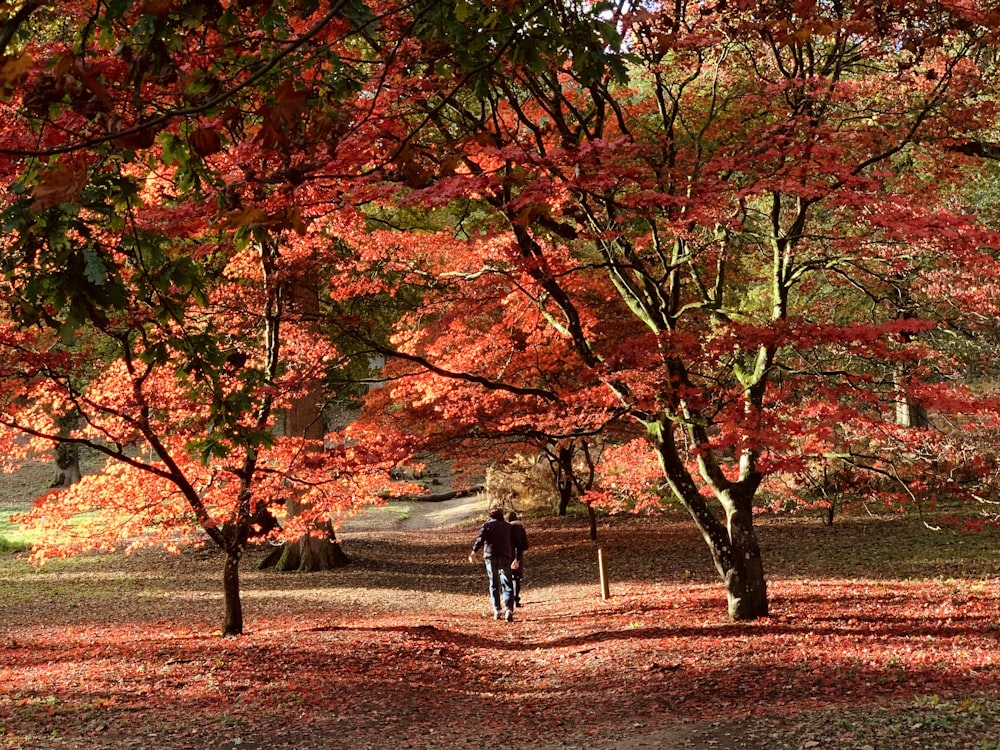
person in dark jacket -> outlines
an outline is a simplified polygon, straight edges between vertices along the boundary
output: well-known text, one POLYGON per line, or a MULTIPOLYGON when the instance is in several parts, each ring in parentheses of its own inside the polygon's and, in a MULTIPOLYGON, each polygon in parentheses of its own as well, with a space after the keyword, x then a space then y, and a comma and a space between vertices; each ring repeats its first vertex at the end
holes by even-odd
POLYGON ((468 558, 471 563, 476 562, 476 554, 482 547, 489 584, 489 593, 495 619, 505 618, 508 622, 513 621, 514 598, 511 565, 515 556, 511 525, 504 519, 502 509, 494 508, 489 511, 487 520, 483 525, 473 545, 468 558))
POLYGON ((524 570, 524 552, 530 547, 523 523, 519 521, 515 511, 510 511, 507 518, 512 528, 512 540, 514 548, 514 560, 512 567, 513 599, 516 607, 522 606, 520 596, 524 570))

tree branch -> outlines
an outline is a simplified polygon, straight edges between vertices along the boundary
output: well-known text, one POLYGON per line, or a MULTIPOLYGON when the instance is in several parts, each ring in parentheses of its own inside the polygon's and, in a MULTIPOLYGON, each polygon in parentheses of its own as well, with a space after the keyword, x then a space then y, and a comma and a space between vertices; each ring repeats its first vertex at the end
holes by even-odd
POLYGON ((968 141, 961 144, 956 144, 944 147, 946 150, 961 153, 966 155, 995 160, 1000 161, 1000 144, 980 141, 968 141))
POLYGON ((0 55, 5 55, 8 46, 19 28, 28 18, 33 13, 42 5, 42 0, 31 0, 23 5, 19 10, 7 19, 0 31, 0 55))

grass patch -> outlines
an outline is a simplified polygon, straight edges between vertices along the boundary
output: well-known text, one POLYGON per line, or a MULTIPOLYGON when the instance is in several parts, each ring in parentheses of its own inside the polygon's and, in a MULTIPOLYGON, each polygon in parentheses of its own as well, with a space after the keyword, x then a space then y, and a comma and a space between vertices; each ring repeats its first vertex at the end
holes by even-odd
POLYGON ((18 525, 10 521, 11 515, 23 511, 23 508, 11 508, 0 505, 0 555, 9 555, 27 551, 31 545, 31 540, 18 525))
POLYGON ((35 498, 50 488, 56 477, 56 471, 53 465, 46 462, 36 462, 28 461, 17 469, 3 475, 0 493, 0 555, 11 555, 29 550, 33 540, 18 525, 11 522, 10 517, 30 509, 35 498))
POLYGON ((0 556, 18 554, 30 550, 30 544, 24 539, 10 538, 0 533, 0 556))
POLYGON ((990 525, 977 532, 963 531, 959 525, 941 523, 938 516, 907 514, 881 516, 841 515, 833 526, 824 526, 814 518, 761 516, 757 522, 764 551, 764 563, 767 570, 782 569, 785 574, 811 578, 825 577, 833 573, 845 577, 863 577, 921 579, 960 575, 966 578, 992 578, 1000 572, 1000 527, 990 525))
MULTIPOLYGON (((26 461, 15 470, 4 474, 0 484, 0 555, 12 555, 30 550, 35 538, 9 519, 13 516, 30 510, 36 498, 52 488, 57 472, 53 464, 47 461, 26 461)), ((80 457, 81 469, 85 475, 100 472, 106 461, 105 457, 93 450, 83 449, 80 457)), ((91 522, 98 514, 92 511, 74 519, 74 526, 83 526, 91 522)))
MULTIPOLYGON (((11 517, 25 511, 26 508, 12 508, 0 506, 0 555, 9 555, 29 551, 37 539, 37 535, 29 531, 25 531, 19 524, 12 522, 11 517)), ((90 511, 76 515, 71 521, 72 528, 86 534, 93 534, 96 538, 100 538, 100 528, 97 522, 100 518, 100 511, 90 511)))
MULTIPOLYGON (((927 696, 917 696, 908 704, 870 708, 863 711, 842 709, 801 715, 771 735, 772 746, 777 750, 789 750, 807 747, 837 747, 843 750, 862 750, 866 748, 925 748, 937 750, 1000 750, 1000 742, 994 734, 1000 718, 1000 709, 993 694, 980 694, 957 700, 944 699, 934 694, 927 696)), ((757 734, 767 736, 767 730, 759 726, 757 734)))
POLYGON ((413 508, 412 503, 403 503, 405 504, 392 505, 386 506, 387 515, 394 518, 394 521, 397 526, 405 522, 411 517, 413 508))

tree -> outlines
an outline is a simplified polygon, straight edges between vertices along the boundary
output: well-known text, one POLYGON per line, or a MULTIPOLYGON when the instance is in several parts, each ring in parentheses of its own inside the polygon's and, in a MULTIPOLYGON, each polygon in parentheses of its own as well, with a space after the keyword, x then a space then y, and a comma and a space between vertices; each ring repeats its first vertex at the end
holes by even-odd
POLYGON ((4 365, 0 417, 10 451, 44 450, 55 444, 86 446, 110 459, 103 472, 40 499, 26 520, 44 532, 37 556, 71 552, 89 543, 108 549, 117 542, 180 544, 202 533, 224 553, 225 636, 243 632, 238 566, 249 541, 266 533, 289 499, 305 510, 283 522, 285 539, 300 536, 357 504, 378 500, 394 459, 373 450, 384 437, 352 434, 275 435, 276 418, 299 403, 316 404, 340 355, 316 328, 314 312, 297 303, 296 291, 317 281, 328 239, 307 227, 326 207, 305 174, 336 157, 337 144, 368 68, 351 68, 340 54, 359 44, 373 18, 366 7, 352 3, 129 2, 101 4, 28 2, 6 20, 0 38, 3 49, 0 174, 5 182, 1 335, 4 365), (71 524, 75 516, 96 512, 85 526, 71 524))
MULTIPOLYGON (((340 547, 330 519, 322 519, 312 531, 291 542, 287 542, 276 548, 260 565, 261 569, 272 567, 282 571, 304 571, 329 570, 349 563, 349 559, 340 547)), ((319 387, 322 383, 316 382, 312 387, 292 402, 285 414, 283 434, 308 441, 304 449, 316 452, 321 451, 326 434, 326 429, 323 411, 325 396, 319 387)), ((302 317, 311 322, 310 328, 315 328, 318 320, 318 296, 315 290, 303 284, 292 289, 292 297, 298 304, 302 317)), ((288 516, 297 517, 307 510, 299 498, 294 495, 285 500, 285 510, 288 516)))
POLYGON ((565 515, 574 496, 586 505, 588 513, 590 540, 597 541, 597 519, 593 501, 586 495, 594 486, 597 465, 603 445, 593 445, 586 438, 576 440, 560 441, 547 445, 545 453, 553 475, 559 498, 557 510, 558 515, 565 515))
POLYGON ((966 162, 950 145, 968 141, 993 121, 995 101, 978 93, 992 90, 997 12, 986 5, 949 3, 820 3, 648 4, 633 8, 568 4, 512 5, 509 16, 439 5, 425 6, 418 38, 434 48, 435 65, 422 68, 418 100, 402 99, 396 117, 412 122, 405 160, 410 175, 398 200, 408 205, 466 202, 479 212, 476 226, 451 239, 435 259, 434 290, 419 313, 404 321, 398 342, 406 361, 428 368, 421 386, 399 386, 397 393, 444 419, 510 421, 544 412, 552 422, 599 423, 621 409, 644 431, 664 481, 700 530, 726 588, 731 619, 751 619, 768 614, 765 575, 753 520, 760 488, 771 475, 799 476, 818 462, 845 460, 893 483, 892 494, 915 498, 963 456, 946 445, 957 437, 930 428, 934 419, 973 414, 990 423, 996 402, 972 393, 956 379, 942 328, 976 324, 961 289, 976 288, 978 308, 996 300, 996 236, 949 200, 966 162), (928 417, 897 425, 899 403, 919 404, 928 417), (516 357, 546 326, 549 339, 526 358, 516 357), (503 307, 503 326, 482 315, 488 304, 503 307), (429 168, 439 153, 450 153, 447 171, 429 168), (478 98, 458 96, 459 85, 471 81, 478 98), (501 64, 482 66, 485 45, 501 64))
POLYGON ((768 613, 764 568, 753 522, 760 488, 773 475, 797 477, 826 460, 848 462, 879 478, 872 490, 915 498, 965 458, 954 437, 935 429, 943 416, 992 422, 995 402, 960 386, 961 363, 947 331, 974 331, 996 297, 995 237, 954 199, 964 166, 984 153, 996 104, 990 96, 997 12, 973 3, 746 1, 716 4, 539 3, 163 2, 98 5, 25 3, 2 27, 0 176, 5 180, 3 424, 48 444, 61 437, 53 421, 76 408, 82 424, 69 438, 105 452, 118 466, 68 489, 57 518, 95 507, 132 514, 108 539, 155 527, 167 538, 195 523, 226 553, 227 635, 242 630, 237 567, 247 541, 290 495, 305 508, 284 531, 306 531, 333 511, 376 495, 387 467, 407 453, 411 439, 459 435, 470 451, 482 436, 518 442, 602 435, 614 424, 626 449, 642 436, 657 461, 659 481, 622 471, 644 488, 665 483, 701 531, 727 591, 730 617, 745 620, 768 613), (426 417, 426 433, 393 439, 391 414, 322 440, 273 434, 275 413, 319 398, 341 353, 295 298, 317 286, 325 323, 377 344, 352 303, 405 295, 392 344, 391 392, 426 417), (447 211, 451 230, 384 222, 407 211, 447 211), (928 427, 896 425, 898 402, 926 409, 928 427), (110 478, 137 490, 127 501, 104 491, 110 478))

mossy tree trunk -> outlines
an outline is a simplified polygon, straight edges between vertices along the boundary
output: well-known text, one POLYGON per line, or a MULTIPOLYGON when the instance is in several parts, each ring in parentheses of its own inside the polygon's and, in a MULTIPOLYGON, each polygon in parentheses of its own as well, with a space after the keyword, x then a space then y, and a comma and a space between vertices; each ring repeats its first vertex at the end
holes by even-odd
POLYGON ((82 474, 80 463, 80 457, 79 444, 72 442, 60 442, 56 447, 56 456, 57 476, 52 485, 52 488, 67 487, 81 480, 82 474))
POLYGON ((703 472, 711 477, 714 493, 725 514, 725 522, 716 517, 707 499, 700 491, 684 464, 676 444, 672 425, 664 421, 648 425, 666 479, 672 491, 688 511, 708 546, 716 568, 725 586, 728 604, 728 615, 731 620, 750 620, 767 616, 769 608, 761 551, 753 521, 753 499, 760 480, 760 474, 752 471, 740 481, 721 485, 721 473, 710 466, 703 472))
POLYGON ((349 564, 350 560, 342 548, 331 525, 328 521, 320 530, 321 535, 309 534, 293 542, 288 542, 278 547, 259 564, 261 569, 271 568, 285 572, 311 572, 335 569, 349 564))
MULTIPOLYGON (((286 542, 265 558, 258 566, 262 569, 269 568, 289 572, 310 572, 328 570, 344 566, 350 562, 340 545, 330 520, 318 521, 312 532, 294 541, 286 542)), ((319 389, 313 389, 295 401, 285 415, 285 433, 290 436, 302 437, 311 442, 314 450, 321 450, 326 433, 323 415, 323 394, 319 389)), ((319 313, 318 293, 314 288, 298 287, 294 290, 292 304, 296 313, 306 319, 317 320, 319 313)), ((293 498, 285 502, 289 518, 300 514, 306 507, 293 498)))

